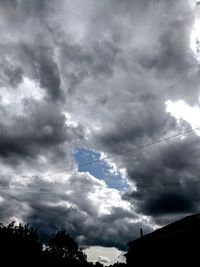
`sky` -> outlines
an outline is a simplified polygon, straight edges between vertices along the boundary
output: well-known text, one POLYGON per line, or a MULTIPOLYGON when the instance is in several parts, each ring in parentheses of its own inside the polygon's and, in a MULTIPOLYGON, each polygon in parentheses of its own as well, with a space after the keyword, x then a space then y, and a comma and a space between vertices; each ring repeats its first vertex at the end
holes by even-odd
POLYGON ((146 147, 131 153, 120 153, 133 148, 164 139, 200 126, 199 86, 200 82, 200 8, 199 3, 191 0, 101 0, 72 0, 0 0, 0 199, 0 222, 7 223, 13 221, 29 223, 37 227, 44 238, 61 228, 66 229, 82 246, 95 247, 114 247, 122 251, 127 251, 127 242, 139 237, 139 231, 142 227, 144 234, 184 216, 199 211, 200 201, 199 165, 200 156, 199 152, 200 146, 199 131, 165 142, 146 147), (86 164, 92 161, 99 161, 94 164, 86 164), (117 158, 108 156, 118 154, 117 158))

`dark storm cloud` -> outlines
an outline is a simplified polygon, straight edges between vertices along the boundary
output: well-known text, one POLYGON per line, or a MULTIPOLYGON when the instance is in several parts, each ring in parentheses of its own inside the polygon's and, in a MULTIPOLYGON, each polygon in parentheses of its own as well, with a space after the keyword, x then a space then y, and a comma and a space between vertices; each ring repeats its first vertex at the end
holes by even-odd
POLYGON ((18 48, 22 60, 21 64, 25 63, 24 68, 24 74, 35 80, 35 82, 39 84, 40 87, 47 90, 48 94, 52 100, 57 100, 63 98, 63 94, 61 88, 60 74, 59 72, 57 63, 54 60, 54 51, 51 47, 44 45, 38 45, 34 46, 23 44, 18 48))
MULTIPOLYGON (((190 194, 188 195, 183 192, 179 192, 178 189, 180 188, 176 187, 176 189, 170 190, 168 188, 169 192, 165 192, 156 198, 154 199, 153 195, 152 199, 148 202, 146 207, 143 208, 146 209, 147 213, 152 215, 153 216, 167 214, 187 213, 195 212, 195 208, 196 208, 195 204, 192 202, 193 198, 190 194)), ((180 191, 182 191, 181 188, 180 191)))
MULTIPOLYGON (((129 90, 127 85, 131 79, 128 75, 123 89, 130 94, 126 102, 126 107, 117 105, 112 111, 116 115, 111 122, 101 131, 98 130, 94 140, 100 143, 97 147, 99 148, 103 145, 102 150, 111 153, 116 152, 120 152, 135 146, 153 142, 155 140, 168 136, 173 135, 174 128, 178 128, 175 120, 166 113, 164 104, 167 99, 178 99, 182 98, 186 101, 196 103, 198 98, 199 90, 199 85, 198 65, 196 60, 192 54, 190 47, 190 34, 194 18, 187 2, 178 1, 174 4, 169 1, 151 1, 147 4, 148 8, 144 12, 142 18, 138 18, 137 22, 141 22, 138 29, 146 33, 139 41, 135 38, 133 45, 136 49, 129 54, 130 58, 135 59, 133 66, 140 66, 137 69, 141 75, 149 81, 149 86, 143 81, 132 80, 132 88, 129 90), (148 19, 150 25, 144 26, 142 21, 148 19), (140 46, 136 46, 138 41, 140 46), (157 78, 154 81, 152 77, 157 78)), ((132 193, 132 199, 139 212, 156 217, 167 214, 184 214, 196 211, 197 206, 195 202, 199 200, 199 187, 191 183, 188 187, 184 182, 198 180, 198 157, 196 150, 198 138, 189 137, 181 141, 177 141, 177 145, 165 144, 165 148, 159 146, 159 148, 149 148, 143 152, 139 152, 135 155, 123 155, 120 160, 115 159, 119 166, 126 167, 129 178, 135 182, 139 191, 132 193), (175 185, 164 185, 175 181, 175 185)), ((129 2, 125 1, 118 10, 119 13, 123 12, 137 3, 136 8, 141 8, 144 2, 138 3, 134 1, 129 2)))
MULTIPOLYGON (((171 143, 167 143, 150 147, 132 154, 131 152, 121 158, 123 163, 119 163, 121 166, 126 168, 129 178, 136 183, 137 192, 133 192, 131 196, 132 200, 138 211, 154 217, 159 224, 161 215, 182 214, 194 212, 197 210, 197 203, 199 200, 199 194, 200 186, 193 181, 198 180, 199 164, 198 145, 199 137, 193 136, 189 136, 182 140, 176 140, 171 143)), ((167 114, 162 116, 162 107, 156 106, 155 102, 146 101, 146 109, 144 115, 141 111, 141 117, 137 117, 139 109, 137 109, 136 114, 132 113, 123 113, 121 117, 117 118, 115 122, 114 127, 106 129, 106 131, 102 132, 102 136, 98 136, 99 139, 109 152, 120 152, 135 146, 139 146, 165 137, 168 132, 172 131, 172 136, 175 125, 175 120, 169 119, 167 114), (126 118, 128 118, 129 124, 127 124, 126 118)), ((188 125, 184 125, 188 129, 188 125)))
POLYGON ((136 183, 137 191, 131 194, 132 200, 136 204, 139 211, 145 214, 153 216, 155 220, 159 223, 161 216, 168 214, 168 216, 173 215, 177 215, 191 213, 197 211, 198 203, 200 201, 199 197, 200 185, 198 182, 199 174, 199 157, 198 152, 199 148, 198 141, 198 137, 191 136, 181 140, 174 141, 170 144, 163 144, 151 149, 145 149, 145 151, 139 152, 135 156, 131 156, 127 161, 127 168, 129 176, 136 183))
POLYGON ((46 88, 53 99, 57 99, 61 97, 62 95, 60 87, 60 79, 59 72, 57 64, 53 61, 51 55, 53 54, 52 53, 51 49, 45 48, 45 47, 40 49, 42 50, 39 52, 38 59, 39 66, 38 68, 40 85, 42 88, 46 88))
POLYGON ((10 184, 12 179, 10 178, 12 177, 8 177, 8 175, 1 172, 0 175, 0 184, 1 188, 4 188, 2 189, 7 188, 8 188, 10 184))
MULTIPOLYGON (((0 107, 0 166, 3 171, 0 176, 0 185, 7 187, 25 203, 23 204, 7 201, 0 202, 2 212, 1 221, 12 218, 20 208, 19 217, 37 226, 45 236, 63 226, 76 237, 83 236, 84 244, 105 245, 122 247, 130 239, 138 237, 140 227, 144 228, 146 232, 150 231, 152 221, 148 222, 140 218, 141 214, 152 216, 158 223, 164 223, 174 216, 178 216, 195 211, 200 191, 200 186, 183 182, 197 180, 199 176, 198 137, 195 136, 157 146, 153 146, 134 154, 124 155, 114 160, 118 167, 125 168, 129 180, 135 183, 137 190, 125 196, 127 203, 120 200, 116 205, 116 192, 103 188, 103 196, 93 188, 98 183, 87 174, 67 175, 34 179, 31 174, 45 173, 56 172, 74 164, 71 154, 71 149, 78 144, 108 153, 118 152, 174 134, 178 126, 176 120, 166 111, 165 101, 181 99, 193 104, 197 102, 199 91, 199 66, 190 49, 190 35, 195 15, 187 1, 135 0, 83 1, 9 1, 0 1, 1 28, 0 49, 0 84, 1 88, 0 107), (74 183, 62 185, 69 175, 74 183), (30 178, 18 176, 24 173, 30 173, 30 178), (25 187, 17 190, 18 182, 25 187), (71 194, 66 194, 65 187, 71 190, 71 194), (103 206, 109 200, 108 207, 103 206), (24 81, 31 83, 28 87, 24 81)), ((182 122, 182 129, 187 128, 182 122)))
POLYGON ((132 59, 133 72, 141 66, 140 72, 144 79, 148 79, 150 73, 157 80, 155 85, 161 87, 155 91, 159 94, 167 96, 172 99, 177 99, 184 98, 184 100, 195 103, 199 92, 199 67, 197 62, 191 51, 190 44, 191 40, 190 39, 191 31, 195 18, 194 14, 189 4, 189 1, 184 1, 180 0, 175 3, 171 1, 158 1, 130 1, 118 2, 118 6, 115 1, 112 2, 113 8, 116 9, 118 15, 128 14, 127 19, 129 23, 125 29, 127 32, 125 39, 127 43, 131 42, 132 48, 126 51, 130 59, 132 59), (192 93, 188 88, 192 88, 192 93))
MULTIPOLYGON (((49 235, 59 229, 64 228, 73 236, 78 239, 81 235, 83 238, 80 245, 99 245, 108 247, 112 247, 114 246, 120 249, 127 249, 126 245, 130 240, 135 239, 139 237, 139 229, 142 227, 145 233, 148 233, 152 231, 152 227, 148 226, 146 222, 133 223, 129 223, 125 220, 119 219, 119 215, 115 214, 115 220, 114 217, 108 218, 110 217, 105 216, 105 220, 94 216, 90 217, 88 214, 84 213, 80 210, 75 208, 69 208, 55 207, 55 208, 43 206, 44 207, 38 206, 33 207, 32 211, 27 218, 30 223, 38 228, 42 236, 45 238, 49 237, 49 235)), ((127 215, 122 212, 121 211, 120 214, 127 215)))
MULTIPOLYGON (((139 228, 142 227, 146 233, 152 230, 151 226, 144 222, 133 211, 125 209, 127 207, 115 207, 110 201, 110 215, 99 215, 95 205, 91 206, 91 201, 88 199, 96 190, 97 183, 101 189, 101 193, 109 194, 112 198, 114 191, 110 190, 107 193, 105 188, 101 187, 99 181, 87 176, 87 174, 75 174, 71 178, 70 184, 66 183, 59 187, 52 183, 42 181, 36 182, 32 181, 29 185, 11 189, 11 191, 7 190, 11 199, 7 197, 7 203, 9 203, 5 216, 12 218, 14 206, 16 208, 26 206, 26 212, 20 212, 20 218, 25 221, 29 222, 33 225, 37 227, 43 239, 47 240, 50 235, 59 229, 64 228, 74 237, 78 239, 81 237, 81 245, 96 245, 115 246, 122 249, 126 249, 126 244, 130 239, 139 237, 139 228), (90 187, 86 191, 83 187, 90 179, 90 187), (130 221, 134 219, 138 222, 134 224, 130 221), (80 190, 77 186, 77 184, 81 185, 80 190), (72 194, 75 198, 75 202, 71 196, 72 194), (61 202, 66 203, 61 205, 61 202)), ((99 205, 105 205, 105 199, 99 200, 99 205)), ((104 198, 108 198, 106 194, 104 198)), ((3 222, 4 215, 2 219, 3 222)))
POLYGON ((21 19, 29 16, 40 17, 45 15, 44 12, 46 13, 51 10, 51 5, 52 1, 51 0, 47 0, 41 1, 37 0, 33 1, 29 0, 25 1, 15 0, 1 0, 0 5, 1 8, 6 12, 13 15, 11 19, 12 20, 21 20, 21 19), (17 18, 19 14, 20 14, 20 18, 17 18))
POLYGON ((156 95, 151 95, 150 97, 147 93, 146 97, 142 96, 135 103, 134 98, 131 102, 131 106, 126 108, 124 112, 120 113, 118 117, 114 118, 111 125, 102 132, 97 137, 103 145, 112 151, 119 152, 123 149, 130 147, 130 144, 140 145, 146 139, 147 143, 148 137, 156 139, 160 136, 164 136, 166 132, 167 132, 176 125, 175 119, 169 118, 168 114, 162 112, 164 108, 165 108, 163 104, 159 103, 156 95), (145 101, 145 110, 144 108, 143 101, 145 101))
POLYGON ((88 46, 83 46, 79 44, 75 44, 61 40, 63 39, 60 35, 60 41, 56 41, 60 52, 60 69, 63 76, 63 80, 67 89, 69 93, 73 93, 76 88, 86 79, 91 79, 89 78, 98 79, 106 79, 112 77, 113 70, 118 53, 120 53, 120 49, 114 40, 110 39, 99 42, 95 42, 92 47, 88 46))
POLYGON ((0 59, 1 73, 0 71, 1 82, 0 80, 2 86, 6 86, 8 85, 15 88, 23 81, 23 76, 31 79, 38 85, 47 92, 47 96, 54 101, 63 99, 64 94, 63 93, 61 87, 60 73, 59 72, 58 66, 54 59, 54 50, 49 45, 39 44, 34 45, 28 44, 22 42, 21 44, 0 44, 0 52, 1 56, 0 59))
POLYGON ((24 206, 19 203, 17 203, 13 204, 13 202, 6 198, 2 200, 1 199, 0 207, 1 211, 0 216, 0 222, 10 223, 12 221, 4 221, 8 219, 8 218, 12 218, 14 221, 14 216, 13 218, 11 217, 15 214, 18 214, 18 216, 24 212, 21 212, 23 207, 24 206))
POLYGON ((56 151, 56 146, 62 145, 66 142, 70 142, 75 135, 76 135, 78 139, 84 138, 84 131, 81 125, 76 127, 70 127, 66 125, 66 121, 65 117, 55 105, 50 103, 40 103, 36 101, 28 101, 30 100, 24 102, 24 114, 20 116, 2 117, 1 123, 0 144, 1 149, 0 154, 3 157, 11 157, 13 156, 20 161, 19 157, 35 157, 39 154, 46 153, 44 151, 55 149, 56 151))
POLYGON ((15 0, 17 1, 1 1, 0 6, 2 14, 2 35, 0 52, 1 56, 0 60, 2 66, 6 61, 8 66, 3 69, 3 73, 9 81, 10 85, 14 87, 22 81, 22 75, 34 79, 36 84, 38 84, 41 88, 46 89, 48 96, 53 100, 57 100, 63 98, 63 94, 61 88, 61 84, 60 75, 57 62, 55 60, 55 54, 54 47, 51 46, 52 42, 52 38, 50 29, 52 25, 47 23, 48 18, 53 14, 54 7, 53 6, 52 1, 21 1, 15 0))

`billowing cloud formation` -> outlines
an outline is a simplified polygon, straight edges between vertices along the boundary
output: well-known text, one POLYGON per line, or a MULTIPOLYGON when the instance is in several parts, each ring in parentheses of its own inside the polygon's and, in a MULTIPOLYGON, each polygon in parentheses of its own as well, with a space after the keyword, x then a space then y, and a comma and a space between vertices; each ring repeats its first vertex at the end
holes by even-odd
POLYGON ((88 261, 94 262, 94 263, 98 261, 99 262, 103 264, 104 266, 108 266, 118 262, 125 262, 124 252, 119 250, 115 248, 108 248, 97 246, 92 246, 94 247, 87 248, 83 251, 86 253, 88 261))
MULTIPOLYGON (((19 209, 17 216, 23 221, 28 221, 37 227, 40 231, 43 237, 48 236, 54 230, 62 226, 66 228, 78 240, 80 244, 94 245, 117 246, 126 249, 126 241, 130 238, 136 238, 139 234, 138 230, 142 225, 147 233, 153 228, 148 218, 140 216, 134 211, 134 207, 127 201, 122 199, 120 193, 115 189, 108 188, 104 182, 97 179, 87 173, 83 174, 77 174, 75 173, 68 178, 60 176, 57 176, 58 181, 42 180, 33 179, 28 181, 19 181, 14 184, 10 185, 9 190, 5 191, 6 184, 2 193, 3 198, 1 201, 2 207, 7 203, 7 218, 11 219, 13 212, 13 200, 19 209), (25 207, 26 212, 21 208, 25 207)), ((6 216, 1 214, 2 218, 6 216)))
POLYGON ((149 147, 135 153, 124 154, 112 160, 117 169, 125 169, 127 178, 134 186, 125 194, 109 187, 103 182, 87 173, 71 172, 59 174, 60 170, 77 167, 72 154, 74 147, 82 147, 102 152, 106 155, 119 152, 172 135, 190 127, 188 123, 176 120, 166 109, 166 101, 184 100, 190 106, 199 105, 199 63, 191 49, 191 31, 199 12, 198 7, 189 1, 139 0, 124 0, 94 1, 90 0, 60 1, 21 1, 0 1, 0 25, 1 29, 0 48, 0 181, 2 196, 0 200, 2 221, 8 221, 13 218, 29 221, 38 227, 45 235, 63 226, 82 244, 124 247, 127 241, 138 236, 138 228, 143 227, 146 232, 154 228, 154 223, 163 224, 175 218, 197 210, 199 198, 199 184, 197 183, 199 171, 199 136, 193 135, 149 147), (47 176, 52 173, 59 173, 52 176, 47 176))

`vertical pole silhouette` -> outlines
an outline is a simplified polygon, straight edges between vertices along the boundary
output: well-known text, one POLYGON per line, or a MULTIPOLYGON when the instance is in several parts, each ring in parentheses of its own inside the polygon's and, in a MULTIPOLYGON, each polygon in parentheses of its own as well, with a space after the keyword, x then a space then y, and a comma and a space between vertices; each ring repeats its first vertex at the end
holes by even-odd
POLYGON ((143 230, 144 229, 140 228, 140 236, 142 239, 143 235, 143 230))

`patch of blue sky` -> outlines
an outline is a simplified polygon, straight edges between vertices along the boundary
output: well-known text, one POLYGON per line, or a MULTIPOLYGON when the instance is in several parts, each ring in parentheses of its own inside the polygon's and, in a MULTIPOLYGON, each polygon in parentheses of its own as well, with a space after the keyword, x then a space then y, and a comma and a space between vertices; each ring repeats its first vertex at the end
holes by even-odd
POLYGON ((78 171, 81 172, 88 172, 95 177, 100 180, 102 180, 106 183, 108 187, 118 189, 116 190, 124 191, 128 188, 128 184, 127 184, 125 179, 121 176, 120 172, 118 172, 114 171, 112 166, 110 166, 106 160, 100 160, 101 156, 100 152, 83 148, 80 148, 76 147, 73 152, 74 157, 78 165, 78 171), (96 163, 90 164, 90 163, 95 161, 99 161, 96 163))

